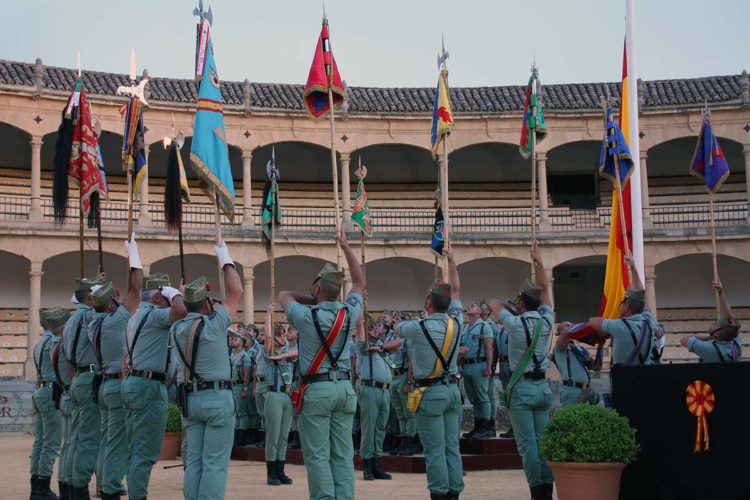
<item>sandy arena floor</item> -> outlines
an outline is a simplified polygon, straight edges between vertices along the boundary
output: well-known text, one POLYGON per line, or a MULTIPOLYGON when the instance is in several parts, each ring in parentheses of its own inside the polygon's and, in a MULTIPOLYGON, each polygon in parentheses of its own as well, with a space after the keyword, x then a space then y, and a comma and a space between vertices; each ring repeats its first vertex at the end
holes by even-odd
MULTIPOLYGON (((291 486, 268 486, 265 482, 265 467, 263 463, 231 461, 229 468, 229 476, 226 493, 226 499, 264 499, 276 497, 282 499, 307 499, 307 489, 305 467, 287 465, 286 472, 295 481, 291 486)), ((33 436, 18 434, 0 434, 0 449, 2 453, 2 485, 0 489, 0 498, 10 500, 29 499, 29 456, 33 440, 33 436)), ((466 488, 461 498, 472 499, 529 499, 529 493, 522 470, 507 471, 491 471, 469 472, 465 478, 466 488)), ((426 488, 426 477, 422 474, 393 474, 392 481, 363 481, 361 471, 356 471, 356 495, 358 499, 383 499, 389 497, 416 499, 429 498, 426 488)), ((183 472, 181 467, 166 470, 162 467, 180 463, 176 461, 158 462, 153 470, 148 498, 163 500, 182 500, 182 482, 183 472)), ((53 491, 57 490, 56 477, 53 477, 53 491)))

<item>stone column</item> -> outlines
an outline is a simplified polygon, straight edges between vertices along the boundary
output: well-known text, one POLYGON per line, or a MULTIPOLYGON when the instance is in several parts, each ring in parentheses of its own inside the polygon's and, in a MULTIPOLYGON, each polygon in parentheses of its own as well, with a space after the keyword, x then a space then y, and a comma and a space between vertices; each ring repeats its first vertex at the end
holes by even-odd
POLYGON ((41 149, 43 141, 42 136, 34 135, 30 141, 31 149, 31 205, 29 215, 29 220, 35 222, 40 222, 44 219, 41 207, 41 149))
POLYGON ((246 264, 243 268, 243 287, 244 291, 243 300, 243 322, 248 323, 254 323, 254 295, 253 291, 254 277, 254 267, 246 264))
POLYGON ((537 152, 536 155, 537 166, 538 192, 540 215, 539 228, 543 231, 548 231, 552 230, 549 213, 547 177, 547 170, 546 166, 547 156, 547 152, 537 152))
POLYGON ((647 151, 640 151, 640 169, 641 189, 642 205, 643 227, 645 229, 649 229, 653 228, 653 222, 651 217, 650 204, 650 199, 648 179, 647 159, 648 157, 647 151))
MULTIPOLYGON (((151 219, 149 211, 149 192, 148 190, 149 178, 147 173, 140 186, 140 204, 138 218, 138 226, 143 227, 147 227, 151 226, 151 219)), ((149 156, 149 147, 144 148, 147 161, 149 156)))
POLYGON ((351 205, 351 195, 350 174, 349 170, 350 162, 350 153, 340 153, 341 171, 342 172, 341 179, 343 218, 344 229, 347 231, 353 230, 351 219, 352 210, 351 205))
POLYGON ((247 229, 254 228, 255 224, 252 215, 252 195, 251 172, 252 150, 243 150, 242 153, 243 175, 242 183, 243 187, 243 212, 242 227, 247 229))
POLYGON ((743 148, 744 160, 745 171, 746 185, 746 190, 748 201, 748 222, 750 225, 750 144, 746 144, 743 148))
POLYGON ((24 372, 25 380, 33 380, 36 376, 33 354, 34 347, 39 340, 42 332, 39 316, 39 310, 41 303, 41 295, 42 265, 42 261, 32 261, 30 264, 30 273, 29 302, 27 338, 27 354, 24 372))
POLYGON ((657 312, 657 307, 655 289, 655 278, 656 280, 655 266, 645 266, 645 282, 646 300, 646 304, 655 317, 658 317, 657 312))

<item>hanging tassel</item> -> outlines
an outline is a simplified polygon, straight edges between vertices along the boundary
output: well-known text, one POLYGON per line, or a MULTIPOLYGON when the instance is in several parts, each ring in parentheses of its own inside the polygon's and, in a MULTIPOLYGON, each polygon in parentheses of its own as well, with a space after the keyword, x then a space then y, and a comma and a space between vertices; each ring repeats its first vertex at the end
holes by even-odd
POLYGON ((175 142, 172 142, 170 149, 167 167, 164 206, 164 214, 166 227, 172 231, 181 227, 182 219, 182 194, 180 182, 179 150, 175 142))
POLYGON ((90 207, 87 218, 88 220, 88 228, 93 229, 99 227, 99 223, 100 219, 99 215, 100 207, 99 192, 94 192, 90 198, 90 207))
POLYGON ((68 179, 72 148, 74 126, 72 117, 66 117, 64 109, 62 115, 62 121, 58 129, 58 136, 56 144, 55 155, 53 167, 54 172, 53 189, 53 205, 55 224, 63 224, 67 215, 69 183, 68 179))

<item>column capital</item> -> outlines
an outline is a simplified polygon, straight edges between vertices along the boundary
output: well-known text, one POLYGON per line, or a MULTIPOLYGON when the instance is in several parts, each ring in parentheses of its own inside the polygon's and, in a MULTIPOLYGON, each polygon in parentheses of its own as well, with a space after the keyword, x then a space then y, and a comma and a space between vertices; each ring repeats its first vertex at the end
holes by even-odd
POLYGON ((32 277, 38 276, 40 277, 44 274, 42 270, 43 268, 43 262, 41 261, 31 261, 30 264, 30 268, 29 275, 32 277))
POLYGON ((537 151, 536 154, 536 160, 539 161, 543 161, 543 162, 547 160, 547 152, 545 151, 537 151))
POLYGON ((350 162, 351 157, 351 153, 349 152, 339 152, 340 156, 340 159, 342 163, 345 162, 350 162))
POLYGON ((36 146, 41 147, 43 144, 43 136, 39 135, 32 135, 30 141, 30 143, 32 147, 36 146))
POLYGON ((749 155, 750 153, 750 144, 743 144, 743 152, 745 155, 749 155))
POLYGON ((648 156, 648 150, 640 150, 640 159, 643 160, 647 160, 648 156))
POLYGON ((243 161, 246 160, 251 160, 253 155, 253 149, 242 149, 241 152, 241 157, 243 161))

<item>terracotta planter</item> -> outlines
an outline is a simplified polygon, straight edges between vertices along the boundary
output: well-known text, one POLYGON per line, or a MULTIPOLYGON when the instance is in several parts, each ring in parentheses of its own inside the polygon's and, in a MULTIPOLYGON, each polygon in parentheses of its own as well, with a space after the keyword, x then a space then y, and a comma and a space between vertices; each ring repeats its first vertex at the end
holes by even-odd
POLYGON ((559 500, 580 500, 584 499, 599 500, 618 500, 619 496, 620 482, 622 471, 625 467, 625 463, 586 463, 548 462, 554 474, 555 485, 559 500))
POLYGON ((181 449, 181 433, 177 432, 165 432, 159 460, 175 460, 179 454, 181 449))

